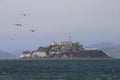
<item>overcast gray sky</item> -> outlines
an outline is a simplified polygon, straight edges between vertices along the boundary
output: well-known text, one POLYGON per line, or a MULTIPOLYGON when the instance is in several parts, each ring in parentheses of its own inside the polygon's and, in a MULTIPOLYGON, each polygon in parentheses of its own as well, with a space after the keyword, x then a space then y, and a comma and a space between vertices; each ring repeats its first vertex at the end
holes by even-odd
POLYGON ((5 50, 11 52, 15 52, 24 50, 28 49, 29 50, 35 49, 40 46, 45 46, 49 44, 49 42, 57 40, 68 40, 68 36, 72 35, 72 40, 74 41, 78 41, 85 45, 102 42, 105 42, 120 43, 120 36, 119 38, 120 30, 120 0, 0 0, 0 48, 1 50, 5 50), (33 33, 28 30, 37 29, 37 31, 33 33), (25 13, 30 15, 25 16, 19 15, 25 13), (13 24, 21 24, 24 26, 16 26, 13 24))

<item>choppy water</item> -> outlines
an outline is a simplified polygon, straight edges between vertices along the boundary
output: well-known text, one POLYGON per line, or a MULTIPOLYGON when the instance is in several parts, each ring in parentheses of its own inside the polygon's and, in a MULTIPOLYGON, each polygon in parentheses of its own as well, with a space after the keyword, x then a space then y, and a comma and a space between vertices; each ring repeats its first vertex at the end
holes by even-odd
POLYGON ((0 60, 0 80, 120 80, 120 59, 41 59, 39 60, 0 60))

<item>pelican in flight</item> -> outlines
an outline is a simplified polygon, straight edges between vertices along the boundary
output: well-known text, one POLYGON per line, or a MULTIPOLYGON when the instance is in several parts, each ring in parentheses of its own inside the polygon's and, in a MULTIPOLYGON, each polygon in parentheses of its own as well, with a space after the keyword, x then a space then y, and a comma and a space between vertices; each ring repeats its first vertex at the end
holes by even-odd
POLYGON ((33 30, 33 29, 29 31, 34 32, 38 30, 33 30))
POLYGON ((23 16, 28 16, 30 14, 19 14, 23 16))
POLYGON ((15 26, 24 26, 21 24, 15 24, 15 26))
POLYGON ((13 37, 11 40, 15 40, 13 37))

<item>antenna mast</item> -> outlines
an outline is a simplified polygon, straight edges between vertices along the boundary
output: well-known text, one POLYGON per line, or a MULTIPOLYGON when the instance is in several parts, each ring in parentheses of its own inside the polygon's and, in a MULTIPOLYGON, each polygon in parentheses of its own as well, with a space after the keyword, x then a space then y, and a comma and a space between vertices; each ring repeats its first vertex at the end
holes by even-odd
POLYGON ((69 36, 69 41, 71 41, 71 36, 69 36))

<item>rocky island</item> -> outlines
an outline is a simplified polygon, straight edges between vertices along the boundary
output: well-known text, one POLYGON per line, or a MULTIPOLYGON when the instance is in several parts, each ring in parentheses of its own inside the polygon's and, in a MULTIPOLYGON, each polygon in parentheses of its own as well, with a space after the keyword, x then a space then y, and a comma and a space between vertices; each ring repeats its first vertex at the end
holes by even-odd
POLYGON ((85 49, 82 44, 78 44, 80 43, 78 42, 73 43, 72 41, 55 41, 51 42, 49 46, 44 47, 40 47, 36 50, 32 51, 23 51, 20 57, 20 58, 24 59, 39 58, 110 58, 108 55, 101 50, 98 50, 94 48, 85 49))

